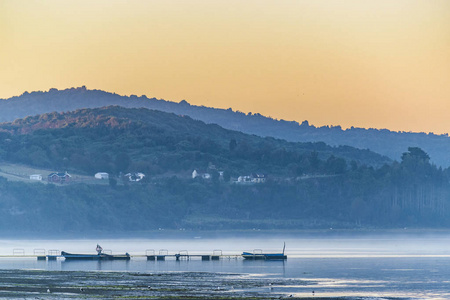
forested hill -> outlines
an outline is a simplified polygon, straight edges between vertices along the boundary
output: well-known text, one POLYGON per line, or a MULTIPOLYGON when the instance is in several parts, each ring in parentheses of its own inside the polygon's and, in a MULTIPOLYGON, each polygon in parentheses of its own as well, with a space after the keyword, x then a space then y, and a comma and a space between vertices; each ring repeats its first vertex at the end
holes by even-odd
POLYGON ((121 232, 151 231, 161 228, 195 230, 242 229, 267 229, 392 228, 450 228, 450 169, 442 169, 431 163, 429 155, 420 148, 412 147, 405 149, 400 161, 391 162, 386 158, 367 150, 359 150, 348 146, 332 147, 322 143, 296 143, 229 130, 184 116, 141 108, 124 108, 117 105, 102 108, 82 109, 70 112, 42 114, 0 124, 0 169, 9 164, 17 168, 31 166, 45 170, 58 171, 65 176, 78 175, 56 183, 43 172, 43 181, 34 181, 26 175, 21 181, 10 181, 0 176, 0 233, 23 232, 39 233, 48 232, 63 234, 72 233, 121 232), (98 183, 93 176, 97 172, 109 172, 109 180, 98 183), (87 181, 77 180, 84 174, 91 179, 87 181), (194 170, 200 175, 193 178, 194 170))
POLYGON ((409 147, 419 147, 429 153, 433 162, 439 166, 446 167, 450 166, 450 158, 447 154, 450 144, 450 138, 446 135, 405 132, 395 132, 383 129, 370 129, 354 128, 343 130, 338 126, 334 127, 316 127, 305 121, 301 123, 273 119, 256 113, 245 114, 231 109, 219 109, 201 106, 194 106, 185 101, 179 103, 140 96, 133 96, 128 97, 97 90, 89 90, 84 87, 63 90, 51 89, 47 92, 26 92, 20 96, 7 99, 0 100, 0 121, 12 121, 18 118, 55 111, 59 112, 87 108, 101 107, 111 105, 118 105, 126 107, 142 107, 189 116, 194 119, 216 124, 225 128, 265 137, 270 136, 296 142, 313 142, 322 141, 332 146, 343 145, 366 149, 388 156, 392 159, 399 160, 403 152, 409 147))
POLYGON ((344 172, 351 164, 377 166, 391 162, 388 158, 375 153, 346 146, 334 147, 328 146, 323 143, 294 143, 272 138, 264 138, 224 129, 220 126, 169 113, 141 108, 124 108, 117 105, 103 108, 85 109, 62 113, 48 113, 0 124, 0 159, 11 162, 62 170, 75 170, 90 174, 101 171, 112 173, 132 169, 152 175, 173 174, 190 175, 194 169, 205 170, 213 164, 231 176, 260 172, 274 176, 291 177, 301 176, 306 173, 311 174, 332 174, 344 172), (125 166, 120 166, 124 161, 129 163, 125 166))

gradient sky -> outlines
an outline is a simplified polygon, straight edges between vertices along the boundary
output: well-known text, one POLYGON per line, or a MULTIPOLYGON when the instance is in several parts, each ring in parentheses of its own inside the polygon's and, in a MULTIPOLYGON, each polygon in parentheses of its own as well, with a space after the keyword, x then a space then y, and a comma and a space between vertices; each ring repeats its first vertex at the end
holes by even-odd
POLYGON ((337 125, 344 127, 387 128, 393 130, 444 133, 450 132, 450 0, 370 0, 229 1, 156 0, 152 1, 86 0, 0 0, 0 98, 7 98, 29 91, 70 88, 85 85, 90 89, 99 89, 124 95, 143 95, 175 101, 185 99, 192 104, 209 106, 263 114, 274 118, 300 121, 307 120, 316 126, 337 125))

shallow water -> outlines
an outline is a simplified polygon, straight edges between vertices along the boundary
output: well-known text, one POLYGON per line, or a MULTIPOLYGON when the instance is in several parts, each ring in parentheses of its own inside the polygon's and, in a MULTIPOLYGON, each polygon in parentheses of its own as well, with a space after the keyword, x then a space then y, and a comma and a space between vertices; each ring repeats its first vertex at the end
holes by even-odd
POLYGON ((29 270, 33 269, 55 271, 121 271, 147 273, 196 272, 207 272, 224 274, 242 274, 257 282, 263 280, 254 290, 260 292, 265 292, 269 295, 278 293, 300 297, 347 297, 351 299, 363 298, 450 299, 450 249, 450 236, 444 234, 432 236, 394 236, 322 237, 229 239, 188 239, 166 240, 159 239, 95 240, 0 240, 0 255, 17 254, 13 257, 0 258, 0 269, 6 270, 13 269, 29 270), (131 261, 88 261, 76 262, 60 260, 54 261, 40 261, 20 256, 34 253, 35 249, 56 250, 87 253, 94 253, 97 242, 105 249, 113 249, 112 253, 121 253, 128 252, 134 256, 131 261), (198 259, 185 260, 147 261, 144 256, 152 250, 157 254, 161 251, 171 254, 186 252, 190 254, 211 254, 219 250, 227 257, 218 261, 202 261, 198 259), (280 252, 285 241, 288 261, 247 261, 235 256, 244 251, 259 249, 268 252, 280 252))

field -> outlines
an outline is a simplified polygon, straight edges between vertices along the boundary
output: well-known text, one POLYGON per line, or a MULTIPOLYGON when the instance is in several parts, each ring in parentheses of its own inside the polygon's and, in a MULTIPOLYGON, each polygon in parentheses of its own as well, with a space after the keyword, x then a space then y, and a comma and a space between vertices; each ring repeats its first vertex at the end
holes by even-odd
MULTIPOLYGON (((10 181, 35 182, 39 182, 44 184, 48 184, 47 177, 48 175, 54 172, 62 172, 58 170, 41 169, 24 165, 7 163, 2 162, 0 165, 0 175, 10 181), (30 175, 38 174, 42 175, 42 181, 34 180, 30 179, 30 175)), ((108 184, 108 180, 99 180, 94 178, 94 173, 92 176, 88 176, 70 172, 68 173, 72 176, 71 183, 77 183, 102 184, 108 184)))

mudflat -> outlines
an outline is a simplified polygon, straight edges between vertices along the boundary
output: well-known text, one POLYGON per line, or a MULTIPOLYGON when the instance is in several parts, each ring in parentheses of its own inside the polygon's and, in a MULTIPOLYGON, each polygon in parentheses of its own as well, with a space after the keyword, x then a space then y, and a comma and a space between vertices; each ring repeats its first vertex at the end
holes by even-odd
POLYGON ((230 274, 199 272, 175 272, 153 273, 126 272, 86 271, 56 271, 34 270, 0 270, 0 298, 7 299, 277 299, 284 298, 295 299, 295 297, 274 291, 274 286, 297 285, 304 285, 305 283, 299 280, 274 279, 261 278, 238 274, 230 274))

